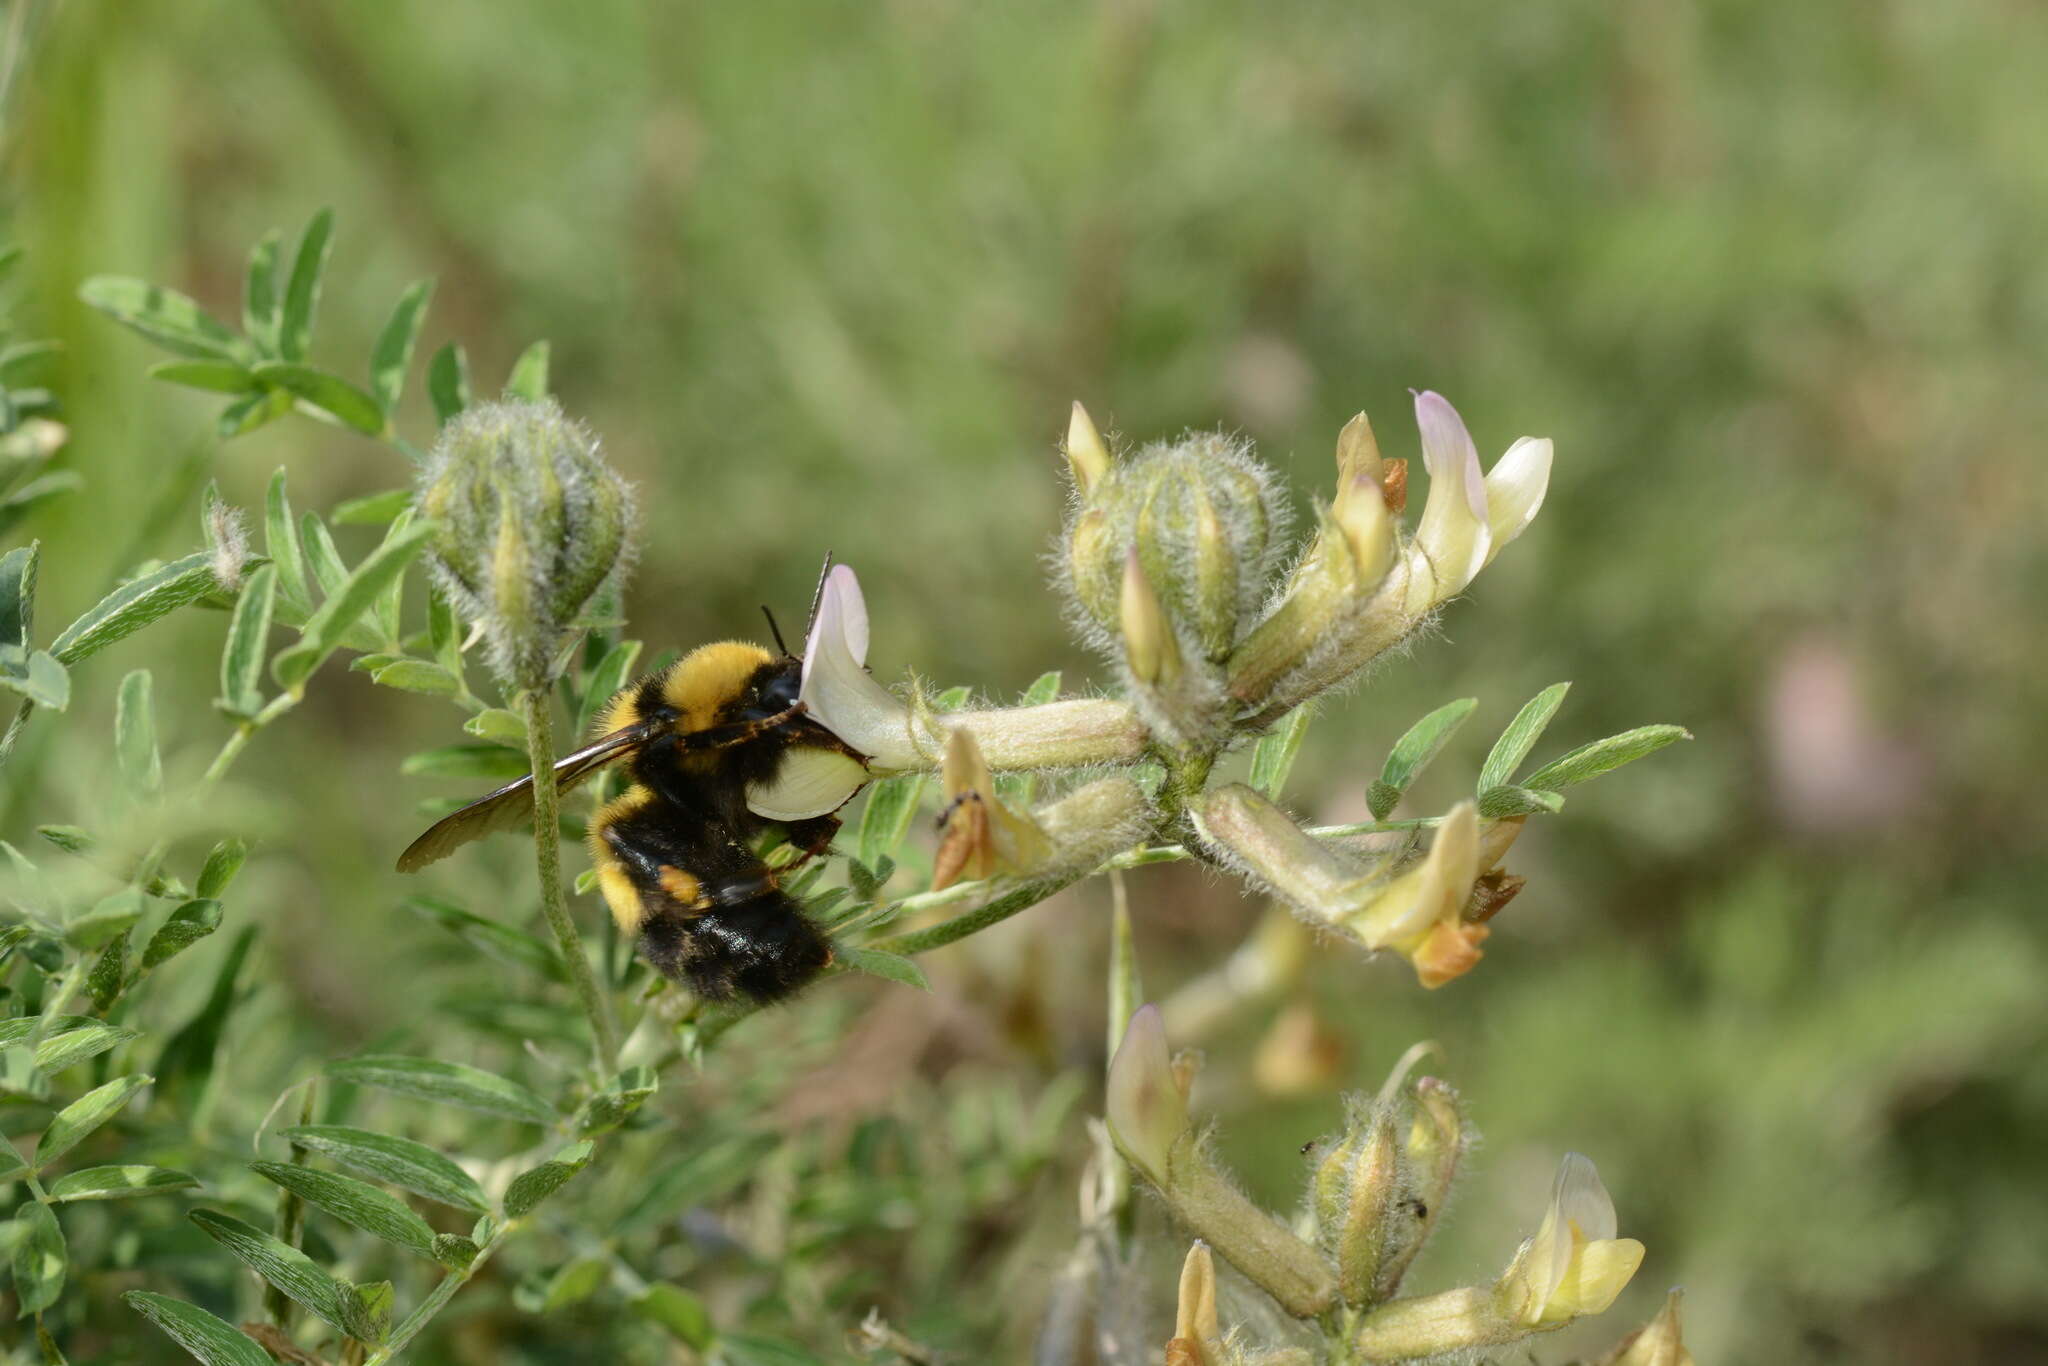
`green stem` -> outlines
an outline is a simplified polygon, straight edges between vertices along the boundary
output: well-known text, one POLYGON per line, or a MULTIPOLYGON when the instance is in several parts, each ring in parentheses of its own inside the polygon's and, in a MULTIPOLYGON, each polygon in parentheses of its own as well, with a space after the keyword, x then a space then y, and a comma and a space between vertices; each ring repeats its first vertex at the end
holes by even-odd
POLYGON ((616 1074, 618 1041, 606 999, 600 988, 563 897, 559 859, 559 799, 551 776, 555 759, 550 689, 532 686, 523 695, 534 796, 534 838, 543 909, 591 1027, 593 1039, 604 1076, 616 1074))
POLYGON ((450 1270, 419 1305, 395 1328, 385 1342, 363 1362, 363 1366, 386 1366, 431 1322, 453 1297, 482 1268, 493 1252, 520 1223, 515 1220, 495 1230, 482 1246, 469 1266, 460 1271, 450 1270))
MULTIPOLYGON (((281 1187, 275 1217, 276 1237, 294 1250, 299 1247, 304 1223, 304 1202, 291 1190, 281 1187)), ((289 1331, 292 1302, 281 1290, 265 1281, 264 1310, 271 1322, 282 1331, 289 1331)), ((301 1126, 310 1124, 315 1116, 316 1086, 306 1085, 302 1098, 299 1120, 301 1126)), ((311 1151, 294 1143, 291 1148, 291 1165, 305 1166, 311 1151)))
POLYGON ((973 910, 924 929, 885 938, 862 946, 903 955, 914 955, 947 945, 985 929, 1049 898, 1094 870, 1088 870, 1047 881, 1026 884, 973 910))

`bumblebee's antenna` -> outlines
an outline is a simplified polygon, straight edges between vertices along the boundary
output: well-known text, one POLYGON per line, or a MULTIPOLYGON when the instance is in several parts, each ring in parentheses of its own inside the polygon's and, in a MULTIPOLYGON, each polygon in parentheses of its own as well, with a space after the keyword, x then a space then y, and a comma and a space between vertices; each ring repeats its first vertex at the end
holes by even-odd
POLYGON ((761 608, 768 622, 773 637, 778 647, 786 658, 794 658, 788 650, 779 630, 779 627, 769 607, 764 603, 761 608))
POLYGON ((828 550, 825 555, 819 578, 811 606, 806 628, 806 641, 815 625, 822 601, 823 591, 833 565, 833 554, 828 550))

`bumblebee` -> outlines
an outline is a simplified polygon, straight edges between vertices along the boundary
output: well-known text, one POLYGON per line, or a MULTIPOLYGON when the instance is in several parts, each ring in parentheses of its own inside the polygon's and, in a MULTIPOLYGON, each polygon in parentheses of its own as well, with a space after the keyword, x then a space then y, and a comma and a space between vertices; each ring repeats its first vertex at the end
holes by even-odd
MULTIPOLYGON (((765 1003, 797 991, 832 961, 832 948, 757 851, 766 835, 779 834, 807 860, 827 850, 841 823, 834 813, 869 780, 865 759, 808 715, 799 697, 802 658, 739 640, 700 646, 673 665, 622 688, 603 709, 594 742, 558 761, 551 775, 558 791, 567 792, 617 761, 629 764, 630 786, 593 816, 587 838, 600 889, 619 927, 656 969, 711 1001, 743 996, 765 1003)), ((490 831, 515 828, 532 818, 532 774, 450 814, 421 835, 398 859, 399 871, 415 872, 490 831)))

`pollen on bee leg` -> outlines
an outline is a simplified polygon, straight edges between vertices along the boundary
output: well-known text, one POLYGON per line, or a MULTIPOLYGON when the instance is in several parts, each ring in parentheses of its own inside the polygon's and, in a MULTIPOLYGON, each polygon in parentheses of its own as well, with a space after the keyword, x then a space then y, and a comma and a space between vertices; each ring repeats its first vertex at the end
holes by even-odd
POLYGON ((662 865, 659 875, 659 885, 679 906, 694 911, 708 910, 712 903, 703 893, 701 884, 696 877, 685 870, 672 865, 662 865))

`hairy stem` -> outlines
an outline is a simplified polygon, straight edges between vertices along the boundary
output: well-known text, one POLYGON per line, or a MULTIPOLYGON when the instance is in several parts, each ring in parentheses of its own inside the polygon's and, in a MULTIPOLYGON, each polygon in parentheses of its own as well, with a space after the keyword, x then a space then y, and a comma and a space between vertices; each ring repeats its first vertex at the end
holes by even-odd
POLYGON ((523 693, 533 785, 535 849, 543 909, 591 1027, 593 1039, 604 1076, 617 1073, 617 1039, 608 1004, 588 960, 563 896, 559 860, 559 800, 551 775, 555 759, 550 693, 546 687, 533 687, 523 693))
POLYGON ((1085 871, 1047 881, 1029 883, 968 912, 924 929, 888 937, 863 946, 903 955, 914 955, 950 944, 985 929, 1051 897, 1089 874, 1085 871))

